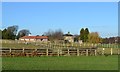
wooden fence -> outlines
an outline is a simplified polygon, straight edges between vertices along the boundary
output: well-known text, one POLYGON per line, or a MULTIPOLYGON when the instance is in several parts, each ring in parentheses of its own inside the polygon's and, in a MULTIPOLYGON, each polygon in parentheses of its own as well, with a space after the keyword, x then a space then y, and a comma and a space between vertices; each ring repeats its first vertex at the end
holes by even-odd
POLYGON ((37 48, 33 49, 29 48, 18 48, 20 49, 16 48, 0 48, 0 55, 3 56, 14 56, 12 57, 17 56, 81 56, 82 55, 89 56, 104 55, 109 55, 118 54, 116 55, 120 54, 120 49, 118 48, 61 48, 63 49, 59 48, 58 49, 54 48, 56 49, 46 48, 37 48))
POLYGON ((46 48, 38 48, 34 49, 28 48, 20 48, 22 49, 18 48, 20 49, 14 48, 15 49, 11 48, 2 48, 0 49, 1 55, 2 56, 76 56, 85 55, 87 56, 91 55, 95 55, 93 56, 97 55, 97 53, 96 48, 76 48, 78 49, 74 48, 65 48, 59 49, 61 48, 56 49, 46 48))

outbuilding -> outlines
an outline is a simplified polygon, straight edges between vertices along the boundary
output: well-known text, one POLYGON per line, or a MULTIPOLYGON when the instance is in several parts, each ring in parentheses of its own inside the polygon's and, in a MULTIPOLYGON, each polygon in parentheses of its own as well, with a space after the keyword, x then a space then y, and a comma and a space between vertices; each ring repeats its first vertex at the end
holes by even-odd
POLYGON ((46 36, 26 36, 19 38, 20 41, 31 42, 39 42, 37 41, 42 42, 47 42, 48 41, 48 37, 46 36))

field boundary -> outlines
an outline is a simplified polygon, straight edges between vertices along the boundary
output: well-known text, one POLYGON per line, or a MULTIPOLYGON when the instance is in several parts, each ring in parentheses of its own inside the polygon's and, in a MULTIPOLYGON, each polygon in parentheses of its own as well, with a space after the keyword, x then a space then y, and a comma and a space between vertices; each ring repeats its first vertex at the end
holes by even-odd
POLYGON ((107 55, 105 56, 110 55, 115 55, 113 54, 118 55, 120 54, 120 49, 118 48, 56 48, 58 49, 54 48, 56 49, 52 48, 2 48, 0 49, 1 55, 2 56, 13 56, 11 57, 18 56, 82 56, 80 55, 88 56, 92 56, 103 55, 107 55))

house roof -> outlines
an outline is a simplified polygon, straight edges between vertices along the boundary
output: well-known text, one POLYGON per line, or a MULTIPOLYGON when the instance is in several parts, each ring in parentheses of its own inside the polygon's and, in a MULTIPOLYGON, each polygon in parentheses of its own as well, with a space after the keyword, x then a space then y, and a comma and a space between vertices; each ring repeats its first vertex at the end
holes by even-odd
POLYGON ((63 35, 64 36, 73 36, 72 33, 71 35, 69 31, 68 33, 63 35))
POLYGON ((71 34, 65 34, 62 36, 74 36, 71 34))
POLYGON ((68 33, 63 35, 64 36, 73 36, 72 33, 71 35, 69 31, 68 33))
POLYGON ((23 36, 25 37, 21 37, 21 39, 48 39, 48 37, 46 36, 23 36))

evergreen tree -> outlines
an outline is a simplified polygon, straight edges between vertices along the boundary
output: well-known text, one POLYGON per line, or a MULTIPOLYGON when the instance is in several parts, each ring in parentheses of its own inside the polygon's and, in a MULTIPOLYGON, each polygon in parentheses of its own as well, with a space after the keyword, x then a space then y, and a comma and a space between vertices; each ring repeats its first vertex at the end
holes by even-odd
POLYGON ((84 32, 84 41, 87 42, 88 40, 89 31, 87 27, 84 32))
POLYGON ((5 34, 6 34, 7 30, 6 27, 2 32, 2 39, 6 39, 7 38, 5 34))
POLYGON ((2 39, 10 39, 14 40, 15 39, 18 28, 18 26, 16 25, 12 26, 9 26, 6 30, 6 27, 2 32, 2 39))
POLYGON ((80 31, 80 41, 81 39, 84 43, 84 29, 83 27, 80 31))
POLYGON ((84 29, 83 27, 80 31, 80 40, 84 41, 82 42, 87 42, 88 40, 89 31, 87 27, 84 31, 84 29))

